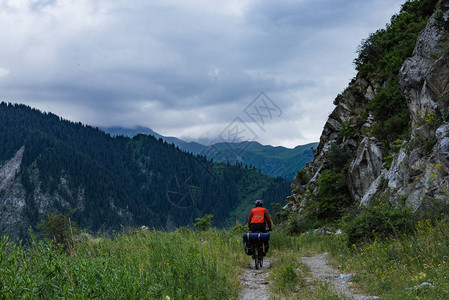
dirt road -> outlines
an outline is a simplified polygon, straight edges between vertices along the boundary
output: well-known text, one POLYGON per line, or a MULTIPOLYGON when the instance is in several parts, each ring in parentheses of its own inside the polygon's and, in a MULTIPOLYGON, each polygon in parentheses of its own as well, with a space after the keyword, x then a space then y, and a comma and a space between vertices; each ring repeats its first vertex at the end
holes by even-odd
POLYGON ((340 274, 334 269, 329 266, 326 261, 327 253, 323 253, 310 257, 302 257, 302 262, 308 266, 314 278, 318 280, 330 283, 333 288, 335 292, 345 299, 365 300, 374 299, 381 299, 380 297, 372 296, 368 296, 357 293, 357 291, 350 287, 352 278, 354 274, 340 274))
POLYGON ((264 299, 269 299, 269 282, 267 278, 269 275, 270 259, 266 259, 262 268, 258 270, 255 269, 254 263, 252 263, 250 267, 244 268, 242 273, 240 283, 241 281, 242 290, 238 298, 240 300, 250 300, 255 299, 260 300, 264 299))

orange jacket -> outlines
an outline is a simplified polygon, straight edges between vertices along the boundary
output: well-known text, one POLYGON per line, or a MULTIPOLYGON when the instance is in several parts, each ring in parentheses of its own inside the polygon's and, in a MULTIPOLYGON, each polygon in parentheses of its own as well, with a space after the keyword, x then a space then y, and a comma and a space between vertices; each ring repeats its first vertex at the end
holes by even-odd
POLYGON ((265 222, 266 221, 267 222, 269 227, 271 228, 272 227, 272 223, 267 210, 265 208, 261 207, 256 207, 251 210, 248 220, 248 226, 249 228, 251 224, 256 223, 261 224, 265 222))

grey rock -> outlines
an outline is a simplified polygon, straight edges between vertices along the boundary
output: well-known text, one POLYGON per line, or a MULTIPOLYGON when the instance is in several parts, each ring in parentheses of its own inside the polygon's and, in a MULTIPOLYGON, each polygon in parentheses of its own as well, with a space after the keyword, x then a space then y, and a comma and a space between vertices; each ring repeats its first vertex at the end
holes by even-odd
POLYGON ((408 163, 408 155, 401 149, 400 151, 393 161, 390 169, 387 174, 386 178, 388 179, 388 187, 394 189, 398 189, 402 186, 409 180, 408 163))
POLYGON ((440 4, 440 6, 443 11, 448 10, 449 10, 449 1, 447 0, 442 0, 440 4))
POLYGON ((369 204, 373 198, 381 192, 383 186, 382 185, 382 181, 385 180, 386 174, 386 170, 384 170, 376 179, 371 185, 369 189, 363 196, 363 197, 360 202, 360 206, 365 206, 369 204))
POLYGON ((449 103, 449 53, 445 52, 431 67, 425 77, 427 85, 425 86, 429 89, 430 94, 435 101, 441 107, 446 107, 449 103))
POLYGON ((445 137, 441 139, 441 140, 438 144, 438 158, 444 163, 446 167, 449 167, 449 137, 445 137))
POLYGON ((411 288, 407 288, 407 290, 417 290, 429 288, 434 288, 433 284, 432 284, 428 282, 424 282, 411 288))
POLYGON ((333 279, 336 280, 342 279, 343 280, 351 280, 355 275, 355 273, 348 273, 344 274, 338 274, 333 276, 333 279))
POLYGON ((447 123, 442 125, 435 131, 435 135, 438 140, 440 140, 445 137, 448 137, 449 133, 449 123, 447 123))
POLYGON ((365 137, 360 144, 355 158, 350 165, 348 172, 348 186, 353 198, 357 201, 360 201, 369 190, 373 181, 379 176, 381 171, 383 158, 379 143, 375 140, 372 140, 367 137, 365 137))
POLYGON ((329 118, 327 121, 326 126, 330 127, 332 130, 336 131, 340 131, 341 129, 341 123, 338 121, 332 118, 329 118))
POLYGON ((419 118, 426 114, 428 107, 433 106, 432 95, 432 89, 433 83, 430 83, 430 91, 426 88, 429 81, 425 83, 426 75, 432 67, 431 56, 438 52, 439 50, 438 46, 440 42, 440 38, 444 32, 434 19, 431 18, 424 29, 419 36, 412 56, 406 60, 401 68, 399 75, 399 79, 401 90, 406 99, 410 109, 413 122, 417 122, 419 118))

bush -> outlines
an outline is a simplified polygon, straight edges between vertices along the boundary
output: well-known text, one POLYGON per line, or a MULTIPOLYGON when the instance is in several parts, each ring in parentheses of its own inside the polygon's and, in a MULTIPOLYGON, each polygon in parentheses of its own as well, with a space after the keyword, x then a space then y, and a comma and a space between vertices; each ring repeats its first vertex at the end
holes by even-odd
POLYGON ((383 199, 386 197, 382 197, 376 200, 376 204, 364 208, 356 217, 346 216, 342 219, 342 226, 347 235, 348 243, 350 245, 362 242, 368 242, 376 238, 380 239, 390 237, 395 237, 401 234, 409 234, 413 233, 415 225, 411 209, 402 204, 396 207, 395 207, 389 203, 388 199, 383 199))
POLYGON ((211 227, 213 215, 211 214, 207 214, 202 218, 197 218, 195 219, 196 223, 194 225, 195 228, 200 231, 205 231, 209 229, 211 227))
POLYGON ((308 230, 312 229, 314 225, 313 220, 310 220, 306 215, 302 215, 297 213, 293 213, 289 216, 287 226, 287 233, 290 235, 298 235, 307 231, 308 230))
POLYGON ((377 89, 375 97, 368 105, 368 110, 371 111, 374 117, 378 121, 378 126, 373 127, 373 134, 388 144, 401 136, 408 127, 409 119, 409 111, 407 104, 400 91, 399 86, 398 79, 396 78, 389 81, 389 82, 385 87, 381 87, 377 89))
POLYGON ((44 233, 48 238, 53 239, 56 244, 62 245, 64 250, 69 250, 73 248, 73 236, 79 232, 77 224, 71 221, 70 216, 76 211, 73 210, 66 215, 59 212, 52 214, 47 214, 45 220, 39 224, 38 228, 39 227, 44 233))
POLYGON ((241 225, 239 221, 237 220, 239 219, 236 219, 236 223, 234 227, 232 228, 232 232, 235 233, 242 234, 248 231, 248 227, 244 225, 241 225))
POLYGON ((345 167, 351 157, 350 153, 346 151, 346 150, 335 143, 332 143, 329 150, 325 153, 324 157, 330 169, 341 169, 345 167))
POLYGON ((282 205, 279 203, 273 203, 272 206, 273 212, 271 217, 273 222, 273 223, 278 224, 283 222, 287 220, 288 219, 289 211, 288 209, 283 209, 282 205))
POLYGON ((434 225, 446 217, 449 213, 449 205, 446 201, 439 199, 431 198, 427 198, 423 200, 423 201, 420 207, 415 214, 415 218, 420 221, 427 221, 434 225))
POLYGON ((345 170, 338 172, 333 169, 331 170, 327 170, 322 173, 317 194, 313 200, 312 208, 317 220, 327 220, 329 221, 337 219, 342 216, 346 208, 348 208, 352 203, 346 183, 345 170))
POLYGON ((308 183, 310 179, 310 177, 306 168, 304 168, 300 170, 297 170, 296 180, 302 185, 304 185, 308 183))

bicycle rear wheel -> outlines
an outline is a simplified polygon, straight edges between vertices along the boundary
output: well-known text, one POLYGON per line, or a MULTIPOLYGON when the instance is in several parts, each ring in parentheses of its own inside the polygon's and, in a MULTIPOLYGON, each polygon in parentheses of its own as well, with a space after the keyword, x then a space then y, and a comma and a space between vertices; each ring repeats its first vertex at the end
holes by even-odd
POLYGON ((260 262, 259 261, 259 257, 258 252, 255 256, 255 268, 258 269, 259 269, 260 262))

